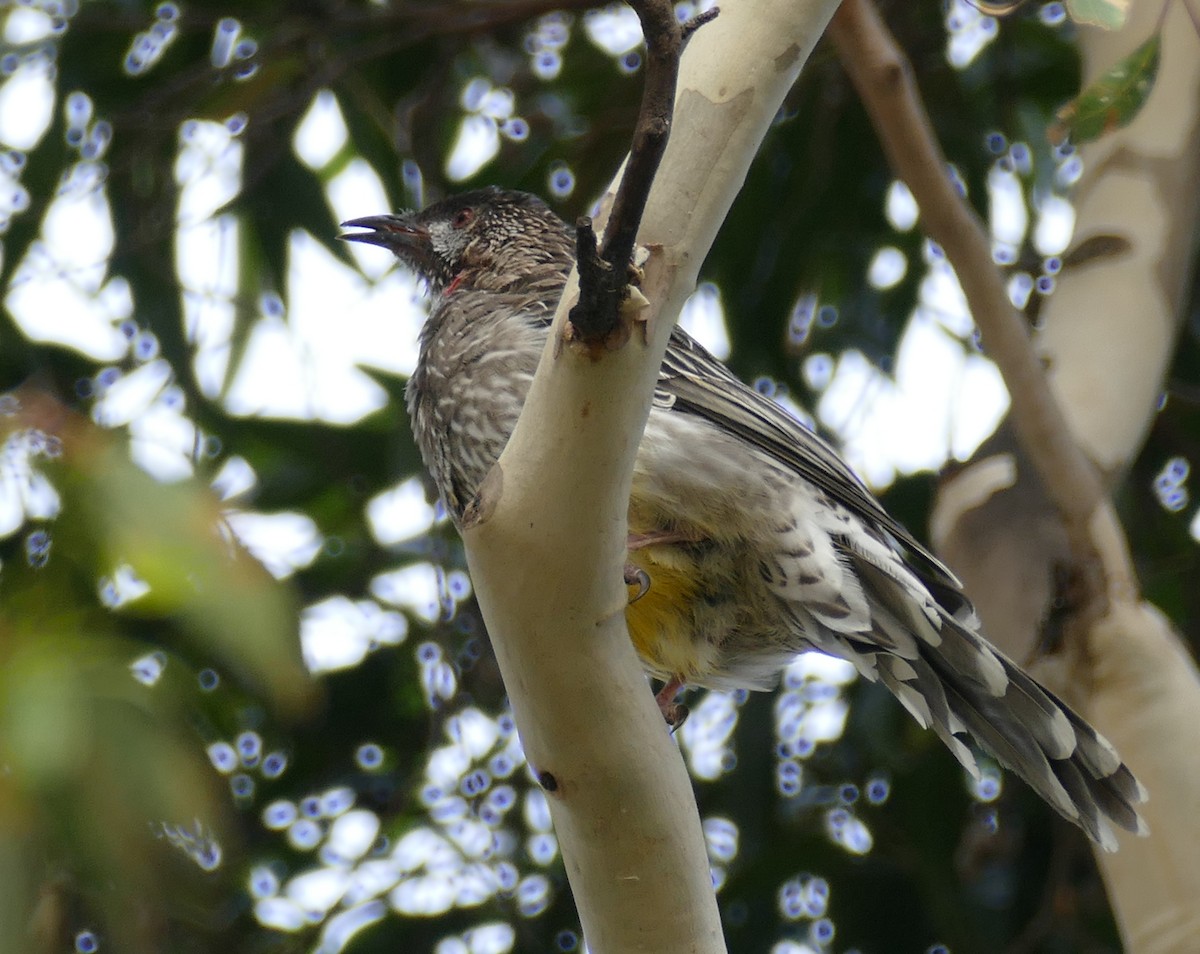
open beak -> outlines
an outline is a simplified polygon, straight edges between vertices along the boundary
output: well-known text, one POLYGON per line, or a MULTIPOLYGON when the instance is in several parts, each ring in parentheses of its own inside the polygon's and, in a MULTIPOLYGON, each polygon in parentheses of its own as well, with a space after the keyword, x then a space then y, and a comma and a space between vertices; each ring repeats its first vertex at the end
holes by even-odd
POLYGON ((391 251, 399 257, 419 266, 431 256, 430 238, 426 229, 416 223, 411 215, 398 215, 386 214, 355 219, 341 223, 342 228, 361 228, 369 231, 344 233, 338 236, 342 240, 378 245, 391 251))

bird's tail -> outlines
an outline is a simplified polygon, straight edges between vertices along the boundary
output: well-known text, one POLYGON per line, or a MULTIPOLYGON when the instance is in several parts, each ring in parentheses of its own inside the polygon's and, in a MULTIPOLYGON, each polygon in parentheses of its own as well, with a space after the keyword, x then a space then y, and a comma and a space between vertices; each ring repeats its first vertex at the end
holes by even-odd
POLYGON ((1135 808, 1148 797, 1144 789, 1109 742, 1064 703, 981 637, 971 604, 958 592, 954 599, 928 600, 923 610, 901 582, 871 564, 856 566, 861 582, 871 591, 875 629, 871 647, 854 646, 859 653, 874 657, 864 671, 878 676, 922 725, 933 729, 970 773, 980 776, 973 754, 960 736, 968 732, 983 749, 1029 784, 1052 807, 1079 826, 1106 851, 1118 847, 1110 823, 1142 835, 1149 831, 1135 808))

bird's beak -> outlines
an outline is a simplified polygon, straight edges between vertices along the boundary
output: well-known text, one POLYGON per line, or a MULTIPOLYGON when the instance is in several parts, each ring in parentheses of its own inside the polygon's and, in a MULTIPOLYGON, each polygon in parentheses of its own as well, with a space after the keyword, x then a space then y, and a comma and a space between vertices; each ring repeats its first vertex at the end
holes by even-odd
POLYGON ((338 237, 343 240, 372 244, 388 249, 401 261, 422 275, 429 276, 435 271, 437 264, 428 230, 416 222, 412 214, 387 214, 354 219, 341 223, 342 228, 362 228, 370 231, 344 233, 338 237))
POLYGON ((430 239, 427 230, 415 222, 411 216, 386 214, 355 219, 341 223, 342 228, 363 228, 371 231, 345 233, 338 236, 341 240, 354 241, 377 245, 388 249, 400 257, 419 261, 428 255, 430 248, 430 239))

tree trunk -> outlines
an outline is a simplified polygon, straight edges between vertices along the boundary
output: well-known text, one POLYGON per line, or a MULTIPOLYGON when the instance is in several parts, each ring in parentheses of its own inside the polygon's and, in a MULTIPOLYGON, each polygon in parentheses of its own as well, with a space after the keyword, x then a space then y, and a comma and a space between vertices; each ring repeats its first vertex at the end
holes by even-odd
MULTIPOLYGON (((1146 106, 1131 125, 1081 149, 1086 171, 1075 193, 1077 220, 1074 250, 1102 250, 1090 256, 1067 253, 1056 291, 1043 306, 1036 345, 1075 437, 1111 487, 1127 470, 1154 418, 1181 321, 1195 250, 1195 225, 1200 208, 1200 66, 1196 33, 1183 4, 1171 4, 1166 15, 1160 73, 1146 106)), ((1119 528, 1105 525, 1100 514, 1094 535, 1105 563, 1127 568, 1110 581, 1108 612, 1072 635, 1063 655, 1038 661, 1034 671, 1078 707, 1116 746, 1151 794, 1143 812, 1152 830, 1149 839, 1121 838, 1121 852, 1099 858, 1128 951, 1139 953, 1200 950, 1200 763, 1185 740, 1200 722, 1200 676, 1183 642, 1160 612, 1140 600, 1119 528)), ((1034 659, 1053 600, 1061 595, 1062 573, 1070 564, 1067 536, 1042 484, 1006 422, 965 467, 941 486, 931 519, 935 546, 964 581, 978 607, 989 637, 1018 660, 1034 659)), ((1140 1, 1121 32, 1081 29, 1086 84, 1144 41, 1155 28, 1163 5, 1140 1)))
POLYGON ((780 104, 837 5, 835 0, 732 0, 692 40, 683 59, 671 137, 648 203, 639 241, 651 250, 641 287, 650 303, 626 346, 603 354, 585 353, 562 339, 563 320, 579 290, 573 277, 564 294, 548 344, 515 433, 479 494, 479 518, 463 532, 469 566, 530 764, 545 788, 588 945, 594 952, 721 952, 725 949, 695 800, 683 761, 663 722, 626 632, 622 571, 626 550, 626 515, 635 455, 668 336, 708 249, 780 104))

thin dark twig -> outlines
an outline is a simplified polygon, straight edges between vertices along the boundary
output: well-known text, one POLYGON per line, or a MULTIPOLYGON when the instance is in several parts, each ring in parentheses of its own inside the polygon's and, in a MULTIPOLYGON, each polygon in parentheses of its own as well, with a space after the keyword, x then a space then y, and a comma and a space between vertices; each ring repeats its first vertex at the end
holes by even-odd
POLYGON ((670 0, 636 0, 631 3, 640 19, 646 43, 645 86, 627 164, 616 195, 598 256, 593 249, 595 240, 590 221, 578 231, 580 282, 580 301, 571 309, 570 320, 575 339, 594 345, 609 339, 619 326, 619 307, 625 295, 636 239, 645 205, 670 134, 680 55, 685 41, 699 26, 713 18, 715 10, 702 15, 687 25, 680 25, 670 0))
POLYGON ((720 12, 720 8, 714 6, 705 11, 698 13, 681 25, 681 42, 685 47, 688 42, 701 27, 715 19, 720 12))
POLYGON ((617 326, 616 308, 620 301, 619 294, 625 279, 613 282, 614 268, 599 255, 596 236, 591 217, 583 216, 576 221, 576 252, 580 291, 580 300, 572 309, 570 316, 576 338, 590 343, 606 339, 617 326))
POLYGON ((682 32, 671 3, 666 0, 642 0, 633 5, 641 21, 646 44, 645 85, 628 161, 605 231, 601 256, 611 265, 621 270, 630 262, 643 210, 670 133, 682 40, 682 32))

